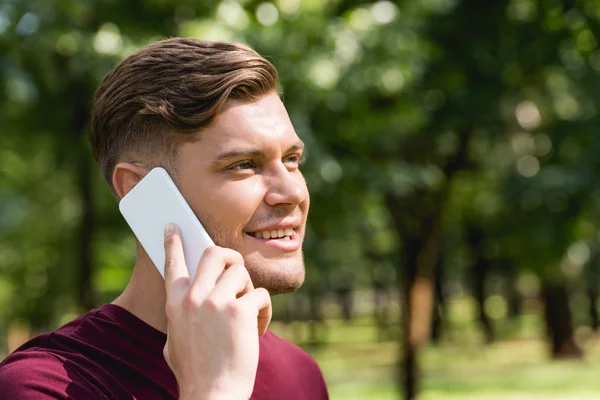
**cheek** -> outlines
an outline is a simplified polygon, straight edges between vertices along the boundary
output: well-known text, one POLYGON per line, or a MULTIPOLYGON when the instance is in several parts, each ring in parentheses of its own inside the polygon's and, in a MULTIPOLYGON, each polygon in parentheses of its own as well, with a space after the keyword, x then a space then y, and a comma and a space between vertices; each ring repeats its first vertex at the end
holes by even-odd
POLYGON ((255 210, 260 204, 263 201, 265 193, 265 188, 262 182, 259 178, 254 179, 248 179, 230 183, 222 187, 217 194, 217 196, 220 200, 240 209, 250 209, 255 210))
POLYGON ((251 218, 259 207, 263 200, 264 196, 264 187, 258 182, 250 182, 250 180, 244 180, 245 181, 230 182, 219 187, 207 187, 194 193, 194 206, 192 207, 201 220, 208 220, 217 225, 222 229, 233 230, 237 230, 240 226, 244 226, 251 218))

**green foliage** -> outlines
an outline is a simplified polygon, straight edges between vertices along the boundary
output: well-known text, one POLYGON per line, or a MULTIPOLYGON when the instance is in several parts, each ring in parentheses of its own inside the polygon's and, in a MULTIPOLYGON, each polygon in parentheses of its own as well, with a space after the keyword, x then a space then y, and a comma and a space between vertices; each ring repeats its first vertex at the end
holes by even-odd
POLYGON ((152 40, 177 35, 246 42, 274 62, 280 71, 285 103, 298 132, 308 145, 308 161, 304 170, 312 195, 310 225, 306 245, 309 290, 327 291, 341 287, 368 286, 375 280, 391 285, 403 235, 391 221, 389 196, 413 205, 405 210, 400 203, 395 207, 415 232, 419 232, 419 217, 442 206, 446 229, 446 274, 456 281, 471 264, 464 229, 467 223, 482 229, 486 258, 511 260, 523 270, 554 279, 577 278, 596 247, 600 198, 595 177, 600 170, 597 105, 600 100, 599 14, 589 1, 567 6, 557 1, 514 0, 503 2, 430 0, 421 2, 281 0, 270 2, 224 0, 204 1, 138 0, 134 1, 8 0, 0 5, 0 101, 0 327, 14 319, 27 319, 37 328, 55 324, 63 314, 77 310, 81 260, 80 225, 85 212, 93 212, 92 280, 99 293, 96 302, 109 300, 126 284, 134 256, 135 246, 97 169, 87 173, 84 167, 93 162, 84 141, 92 95, 100 79, 116 62, 152 40), (467 141, 467 156, 453 179, 447 203, 437 204, 435 196, 450 178, 448 170, 463 141, 467 141), (83 199, 82 181, 91 182, 92 201, 83 199))

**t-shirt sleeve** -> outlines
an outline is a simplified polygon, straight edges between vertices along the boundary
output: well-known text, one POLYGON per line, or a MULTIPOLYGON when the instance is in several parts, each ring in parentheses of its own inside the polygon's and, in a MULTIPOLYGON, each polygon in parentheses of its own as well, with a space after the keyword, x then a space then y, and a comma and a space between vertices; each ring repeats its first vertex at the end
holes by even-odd
POLYGON ((311 399, 329 400, 329 395, 327 386, 322 372, 316 361, 311 357, 307 355, 309 357, 306 363, 307 367, 307 381, 312 383, 311 384, 313 392, 311 395, 311 399))
POLYGON ((97 398, 96 396, 85 383, 63 360, 52 354, 40 352, 25 352, 9 356, 0 366, 0 390, 1 398, 6 399, 35 400, 65 399, 74 400, 85 400, 97 398))

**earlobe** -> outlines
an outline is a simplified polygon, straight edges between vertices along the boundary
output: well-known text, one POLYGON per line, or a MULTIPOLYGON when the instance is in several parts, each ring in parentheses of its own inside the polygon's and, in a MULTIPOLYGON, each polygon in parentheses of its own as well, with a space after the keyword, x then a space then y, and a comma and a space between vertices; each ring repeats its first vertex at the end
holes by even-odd
POLYGON ((122 198, 148 173, 148 169, 135 164, 125 162, 121 162, 114 167, 112 179, 113 186, 119 197, 122 198))

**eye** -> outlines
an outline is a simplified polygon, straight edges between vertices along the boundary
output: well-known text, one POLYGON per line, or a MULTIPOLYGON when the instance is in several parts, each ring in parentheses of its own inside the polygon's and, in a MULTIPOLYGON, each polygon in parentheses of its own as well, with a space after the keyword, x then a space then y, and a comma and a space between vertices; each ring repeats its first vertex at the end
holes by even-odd
POLYGON ((284 163, 287 164, 292 164, 293 166, 297 166, 301 165, 304 161, 303 155, 299 154, 292 154, 287 156, 284 159, 284 163))
POLYGON ((246 160, 233 165, 229 168, 229 170, 236 171, 241 171, 251 169, 255 169, 256 165, 253 161, 247 160, 246 160))

